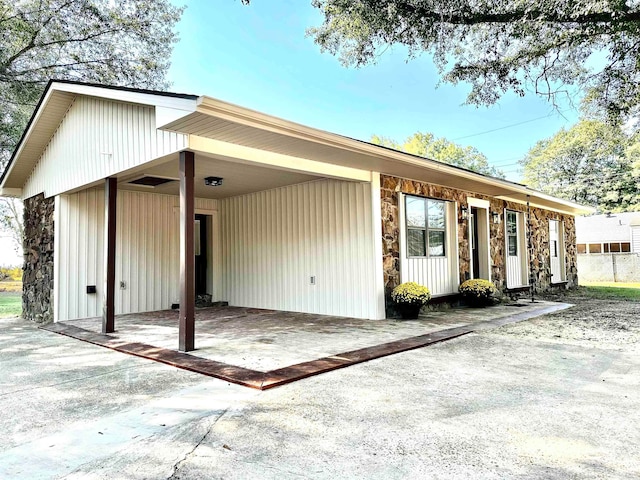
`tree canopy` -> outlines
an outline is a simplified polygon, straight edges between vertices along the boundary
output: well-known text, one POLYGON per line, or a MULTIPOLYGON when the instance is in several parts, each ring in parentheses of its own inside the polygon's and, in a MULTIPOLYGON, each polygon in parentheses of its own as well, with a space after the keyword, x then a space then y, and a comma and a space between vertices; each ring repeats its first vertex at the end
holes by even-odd
POLYGON ((183 10, 172 6, 168 0, 0 0, 0 168, 4 166, 47 82, 51 79, 67 79, 144 88, 163 88, 167 86, 165 79, 172 47, 177 38, 173 29, 183 10))
POLYGON ((452 165, 472 170, 476 172, 501 178, 504 178, 504 173, 489 164, 486 156, 475 148, 470 146, 462 146, 452 142, 444 138, 437 138, 431 133, 422 133, 418 132, 408 137, 402 144, 384 136, 373 135, 371 141, 373 143, 452 165))
MULTIPOLYGON (((142 88, 162 89, 168 86, 165 78, 173 45, 178 38, 173 29, 182 14, 182 8, 174 7, 169 0, 0 0, 0 172, 4 169, 49 79, 63 79, 142 88)), ((11 232, 17 245, 21 244, 22 227, 20 214, 21 204, 11 199, 0 199, 0 227, 11 232)))
POLYGON ((569 129, 562 129, 551 138, 538 142, 529 152, 523 161, 525 183, 544 192, 597 208, 601 211, 611 211, 640 210, 640 139, 638 135, 625 133, 621 128, 598 120, 584 119, 569 129))
POLYGON ((312 4, 322 12, 324 19, 322 25, 308 29, 308 33, 323 50, 339 56, 344 64, 356 67, 375 62, 382 48, 392 45, 407 46, 410 59, 425 51, 431 53, 444 81, 454 83, 468 83, 471 87, 467 102, 480 105, 494 104, 505 92, 512 91, 521 96, 529 89, 555 103, 559 94, 567 93, 566 85, 573 85, 586 95, 585 99, 591 106, 615 119, 637 113, 640 101, 640 5, 638 1, 610 0, 487 0, 483 1, 451 0, 312 0, 312 4))

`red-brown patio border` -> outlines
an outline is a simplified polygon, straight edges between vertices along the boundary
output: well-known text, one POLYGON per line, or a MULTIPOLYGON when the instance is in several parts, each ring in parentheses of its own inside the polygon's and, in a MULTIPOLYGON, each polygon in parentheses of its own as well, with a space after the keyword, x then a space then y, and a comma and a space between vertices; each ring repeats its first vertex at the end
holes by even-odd
POLYGON ((39 328, 55 333, 63 335, 120 352, 152 360, 179 368, 209 376, 254 389, 265 390, 323 373, 394 354, 427 346, 459 337, 471 333, 525 320, 567 308, 570 304, 559 303, 538 310, 530 311, 464 326, 446 329, 365 348, 342 353, 265 372, 245 368, 199 357, 190 354, 137 342, 127 342, 111 336, 93 332, 62 322, 45 325, 39 328))

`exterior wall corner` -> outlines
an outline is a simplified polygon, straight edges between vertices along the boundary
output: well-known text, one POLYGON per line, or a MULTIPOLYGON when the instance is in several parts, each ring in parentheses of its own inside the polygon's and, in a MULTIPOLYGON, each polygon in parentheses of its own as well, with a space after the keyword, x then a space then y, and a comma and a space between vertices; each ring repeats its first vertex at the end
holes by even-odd
POLYGON ((51 323, 54 318, 53 308, 54 290, 54 215, 55 197, 46 198, 41 194, 24 200, 24 230, 23 251, 24 255, 23 278, 23 293, 22 302, 24 319, 42 324, 51 323))

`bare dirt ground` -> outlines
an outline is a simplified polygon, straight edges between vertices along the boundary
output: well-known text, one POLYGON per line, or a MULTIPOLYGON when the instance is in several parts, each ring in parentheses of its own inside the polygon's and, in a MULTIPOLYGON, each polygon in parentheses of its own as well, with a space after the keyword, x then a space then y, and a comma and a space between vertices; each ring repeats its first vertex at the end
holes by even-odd
POLYGON ((640 302, 632 299, 598 298, 587 290, 581 289, 575 292, 543 296, 545 300, 564 302, 574 304, 572 308, 520 323, 508 325, 494 331, 493 333, 511 335, 564 344, 640 352, 640 302))

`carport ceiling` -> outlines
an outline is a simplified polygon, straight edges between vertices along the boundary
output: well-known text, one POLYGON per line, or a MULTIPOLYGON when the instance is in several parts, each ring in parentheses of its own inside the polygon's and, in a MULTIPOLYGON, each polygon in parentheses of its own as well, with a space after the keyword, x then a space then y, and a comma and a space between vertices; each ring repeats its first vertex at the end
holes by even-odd
MULTIPOLYGON (((306 182, 318 179, 314 176, 258 166, 249 165, 203 155, 196 153, 195 164, 195 197, 204 198, 220 199, 295 184, 306 182), (203 179, 209 176, 221 177, 225 180, 221 186, 206 186, 203 179)), ((162 164, 153 166, 119 178, 119 188, 123 189, 174 195, 179 195, 179 165, 178 154, 162 164), (174 181, 153 187, 140 186, 127 183, 143 176, 151 176, 174 179, 174 181)))

